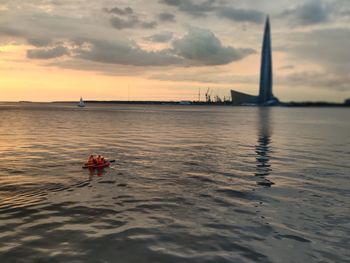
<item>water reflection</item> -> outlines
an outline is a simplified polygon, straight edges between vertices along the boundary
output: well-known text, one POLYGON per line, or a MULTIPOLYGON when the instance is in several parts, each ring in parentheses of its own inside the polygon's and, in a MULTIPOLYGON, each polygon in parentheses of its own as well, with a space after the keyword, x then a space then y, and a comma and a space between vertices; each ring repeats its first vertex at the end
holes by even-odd
POLYGON ((85 169, 88 171, 89 175, 89 181, 92 181, 94 176, 101 177, 106 173, 105 169, 101 168, 103 169, 85 169))
POLYGON ((255 148, 257 154, 256 161, 257 159, 256 171, 255 176, 262 178, 256 184, 270 187, 274 183, 266 178, 270 174, 271 170, 270 159, 270 150, 271 134, 271 130, 270 113, 271 109, 265 107, 258 109, 258 127, 259 131, 258 138, 258 143, 255 148))

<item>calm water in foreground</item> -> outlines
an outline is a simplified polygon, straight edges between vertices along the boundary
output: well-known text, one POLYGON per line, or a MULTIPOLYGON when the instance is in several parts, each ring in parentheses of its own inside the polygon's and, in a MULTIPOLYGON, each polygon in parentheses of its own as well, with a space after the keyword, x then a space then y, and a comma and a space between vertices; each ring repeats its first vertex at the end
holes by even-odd
POLYGON ((238 107, 89 105, 82 110, 73 105, 47 104, 0 104, 0 251, 0 262, 241 262, 348 262, 350 255, 350 109, 312 108, 270 108, 238 107), (99 153, 117 162, 101 173, 92 173, 80 167, 90 153, 99 153))

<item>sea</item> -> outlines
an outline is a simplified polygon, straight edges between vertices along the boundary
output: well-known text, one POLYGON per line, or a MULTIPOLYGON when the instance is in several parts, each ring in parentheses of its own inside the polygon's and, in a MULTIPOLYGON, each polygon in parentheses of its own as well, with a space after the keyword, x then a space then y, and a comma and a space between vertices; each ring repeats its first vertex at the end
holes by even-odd
POLYGON ((315 108, 203 106, 193 105, 124 105, 87 103, 86 108, 78 108, 76 104, 44 103, 0 103, 0 262, 151 262, 199 262, 350 262, 350 108, 315 108), (105 170, 88 170, 81 167, 90 154, 100 154, 115 162, 105 170))

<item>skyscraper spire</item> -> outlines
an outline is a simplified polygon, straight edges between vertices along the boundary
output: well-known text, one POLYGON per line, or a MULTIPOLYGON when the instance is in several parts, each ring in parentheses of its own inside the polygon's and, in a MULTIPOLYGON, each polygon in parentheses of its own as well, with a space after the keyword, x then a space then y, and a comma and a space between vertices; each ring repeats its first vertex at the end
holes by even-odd
POLYGON ((272 67, 271 41, 270 30, 270 25, 269 16, 267 16, 265 26, 265 28, 263 40, 262 53, 261 62, 260 79, 259 100, 259 104, 265 104, 269 101, 273 99, 274 97, 272 93, 273 80, 272 67))
POLYGON ((231 90, 231 95, 232 103, 236 105, 255 104, 253 105, 259 104, 257 105, 270 106, 279 105, 279 101, 278 98, 274 97, 272 90, 273 84, 272 58, 271 44, 270 27, 270 23, 269 16, 267 16, 266 20, 264 33, 263 40, 261 60, 260 79, 260 83, 259 96, 255 96, 247 94, 233 90, 231 90))

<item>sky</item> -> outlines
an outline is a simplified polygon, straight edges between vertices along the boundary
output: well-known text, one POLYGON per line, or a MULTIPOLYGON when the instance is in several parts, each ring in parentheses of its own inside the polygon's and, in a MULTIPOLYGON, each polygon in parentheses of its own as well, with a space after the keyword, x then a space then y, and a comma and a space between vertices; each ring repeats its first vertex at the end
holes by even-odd
POLYGON ((209 87, 213 94, 228 98, 231 89, 258 95, 262 38, 266 16, 270 15, 273 58, 274 81, 273 94, 283 101, 324 101, 341 102, 350 97, 350 0, 132 0, 0 0, 0 101, 47 101, 78 100, 81 95, 84 99, 113 100, 198 100, 199 92, 203 101, 204 94, 209 87))

